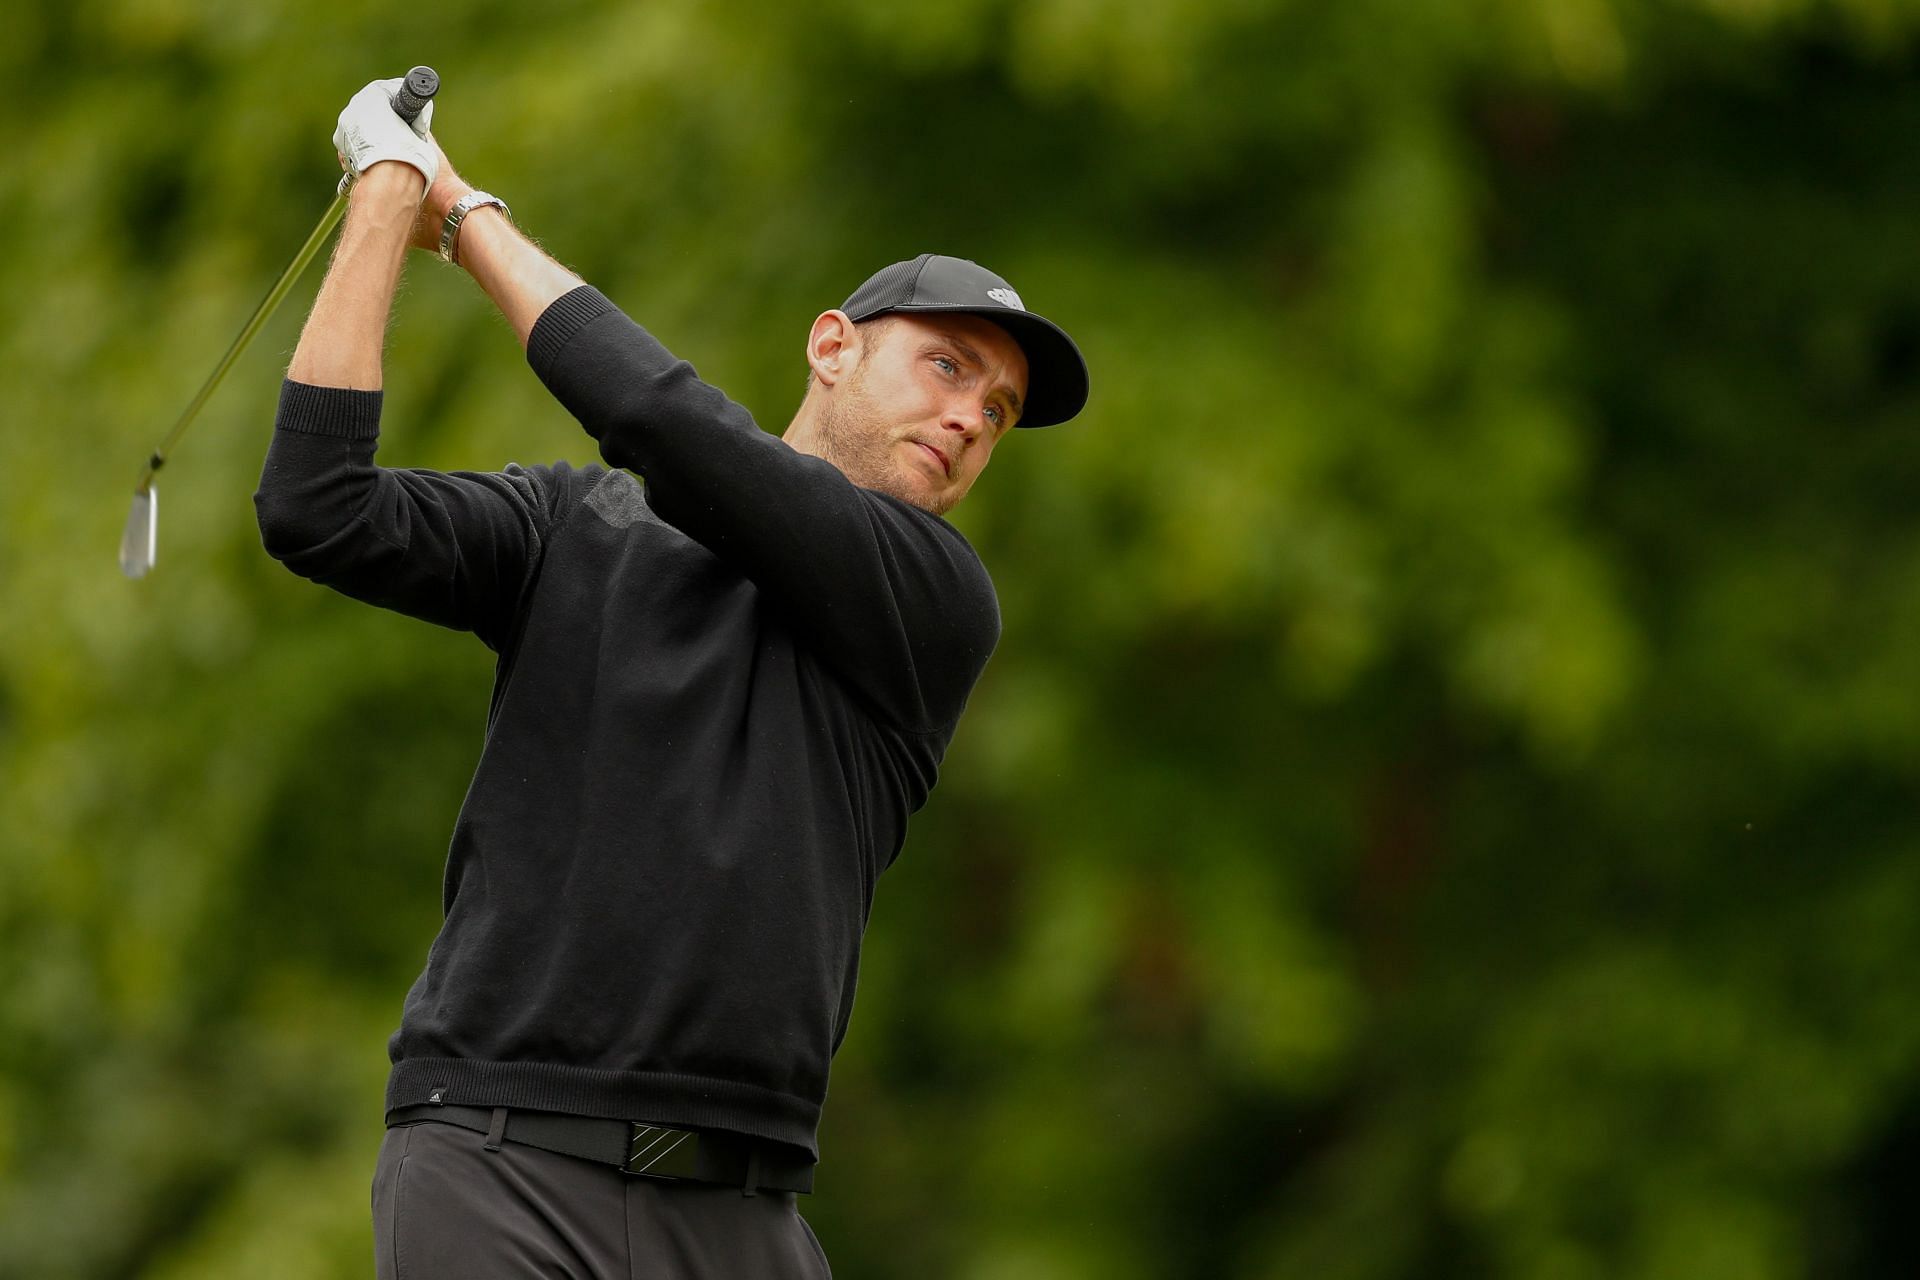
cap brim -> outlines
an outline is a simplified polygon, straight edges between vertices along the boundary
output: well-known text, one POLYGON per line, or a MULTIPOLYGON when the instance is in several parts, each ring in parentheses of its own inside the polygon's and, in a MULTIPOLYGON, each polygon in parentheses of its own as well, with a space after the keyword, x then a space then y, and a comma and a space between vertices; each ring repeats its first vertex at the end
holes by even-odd
POLYGON ((1020 346, 1028 361, 1028 387, 1016 428, 1044 427, 1067 422, 1082 410, 1088 398, 1090 382, 1087 366, 1076 344, 1058 325, 1034 313, 996 306, 905 305, 886 309, 888 313, 955 313, 979 315, 1006 330, 1020 346))

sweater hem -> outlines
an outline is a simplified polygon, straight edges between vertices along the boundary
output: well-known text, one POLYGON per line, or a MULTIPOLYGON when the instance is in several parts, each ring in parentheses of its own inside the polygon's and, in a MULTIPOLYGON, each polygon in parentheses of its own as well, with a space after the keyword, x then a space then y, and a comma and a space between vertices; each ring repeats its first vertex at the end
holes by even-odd
POLYGON ((553 1111, 677 1127, 716 1129, 794 1146, 817 1162, 818 1104, 771 1089, 707 1077, 665 1072, 625 1071, 545 1063, 409 1057, 393 1064, 385 1095, 385 1109, 432 1103, 553 1111))

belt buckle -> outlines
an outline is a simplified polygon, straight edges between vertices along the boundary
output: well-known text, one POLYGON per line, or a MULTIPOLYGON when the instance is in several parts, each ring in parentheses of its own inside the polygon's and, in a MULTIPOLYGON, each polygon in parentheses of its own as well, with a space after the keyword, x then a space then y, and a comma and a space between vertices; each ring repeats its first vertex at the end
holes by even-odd
POLYGON ((696 1177, 698 1138, 696 1132, 649 1125, 631 1120, 627 1157, 620 1170, 629 1175, 673 1180, 696 1177))

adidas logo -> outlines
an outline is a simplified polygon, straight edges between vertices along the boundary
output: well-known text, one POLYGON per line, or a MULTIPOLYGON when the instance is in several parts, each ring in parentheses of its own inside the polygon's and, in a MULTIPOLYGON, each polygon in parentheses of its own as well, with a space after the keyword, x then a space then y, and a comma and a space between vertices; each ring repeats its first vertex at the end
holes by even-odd
POLYGON ((1003 305, 1014 309, 1025 310, 1023 303, 1018 294, 1010 288, 995 288, 987 290, 987 297, 1003 305))

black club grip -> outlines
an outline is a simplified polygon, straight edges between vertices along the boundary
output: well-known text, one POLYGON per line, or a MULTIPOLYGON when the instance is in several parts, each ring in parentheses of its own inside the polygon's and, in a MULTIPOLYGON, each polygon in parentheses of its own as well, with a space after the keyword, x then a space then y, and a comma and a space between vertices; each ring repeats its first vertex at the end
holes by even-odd
POLYGON ((436 95, 439 87, 439 79, 435 70, 425 66, 416 66, 408 72, 401 87, 392 101, 395 112, 410 125, 414 122, 430 100, 436 95))

